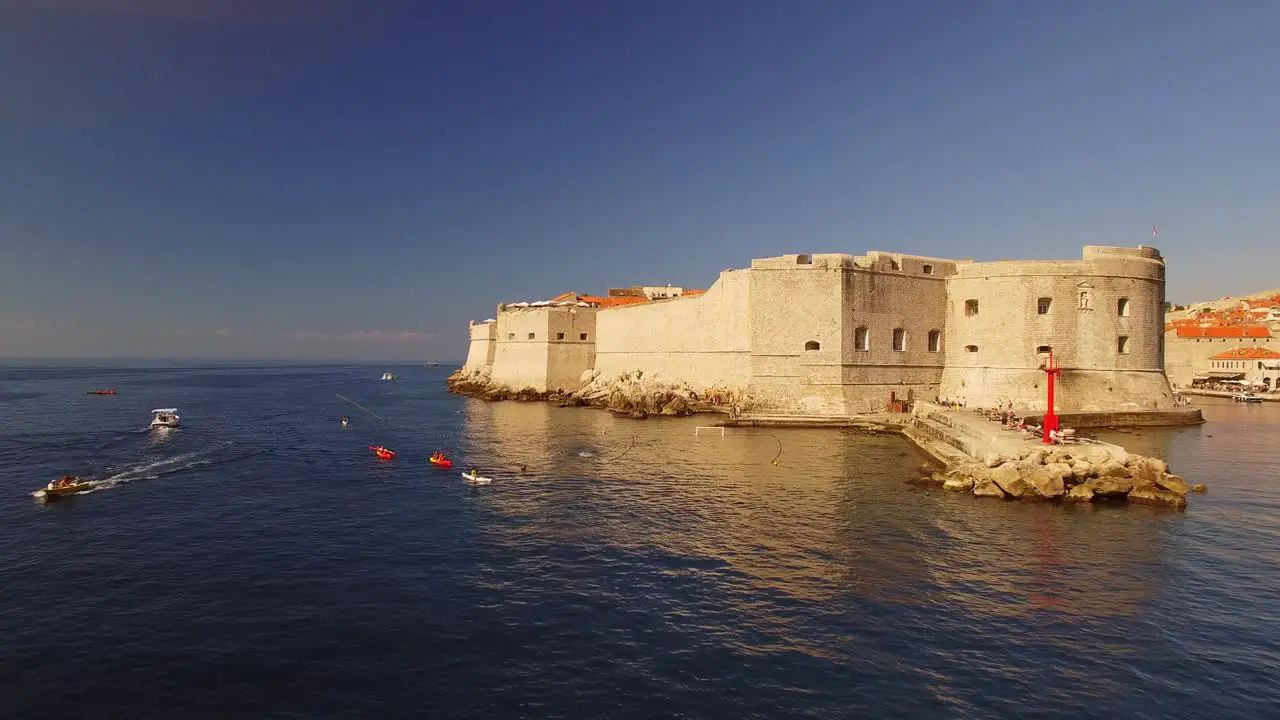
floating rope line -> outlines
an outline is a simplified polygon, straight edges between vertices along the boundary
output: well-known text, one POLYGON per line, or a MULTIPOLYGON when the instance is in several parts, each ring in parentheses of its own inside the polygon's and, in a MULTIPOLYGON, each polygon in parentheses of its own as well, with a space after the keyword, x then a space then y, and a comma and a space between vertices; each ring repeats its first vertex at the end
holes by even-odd
POLYGON ((390 422, 372 410, 338 393, 337 397, 372 416, 385 423, 391 424, 390 422))
POLYGON ((623 457, 628 453, 635 447, 636 443, 636 439, 634 433, 631 439, 631 443, 628 448, 621 453, 621 454, 614 458, 609 459, 608 462, 613 462, 619 460, 623 457))

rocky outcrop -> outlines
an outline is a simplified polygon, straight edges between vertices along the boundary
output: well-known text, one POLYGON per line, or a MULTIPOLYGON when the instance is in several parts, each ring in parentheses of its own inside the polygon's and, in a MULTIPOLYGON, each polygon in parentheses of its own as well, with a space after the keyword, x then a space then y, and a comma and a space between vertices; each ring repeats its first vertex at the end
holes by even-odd
POLYGON ((541 393, 533 388, 513 388, 493 380, 488 369, 464 369, 456 372, 447 379, 449 392, 489 400, 547 401, 562 407, 589 406, 606 409, 621 415, 641 419, 654 415, 687 416, 699 412, 724 412, 735 414, 747 408, 748 402, 744 393, 727 387, 695 388, 686 383, 666 380, 654 374, 634 371, 606 379, 595 370, 587 370, 581 378, 582 389, 571 392, 556 390, 541 393))
POLYGON ((1045 501, 1091 502, 1126 499, 1130 501, 1182 508, 1186 506, 1185 494, 1203 486, 1191 486, 1182 478, 1169 472, 1169 466, 1160 459, 1130 454, 1118 447, 1095 445, 1060 449, 1028 448, 1018 453, 990 454, 980 460, 974 459, 953 463, 943 472, 934 474, 931 479, 950 491, 972 492, 975 496, 1045 501))

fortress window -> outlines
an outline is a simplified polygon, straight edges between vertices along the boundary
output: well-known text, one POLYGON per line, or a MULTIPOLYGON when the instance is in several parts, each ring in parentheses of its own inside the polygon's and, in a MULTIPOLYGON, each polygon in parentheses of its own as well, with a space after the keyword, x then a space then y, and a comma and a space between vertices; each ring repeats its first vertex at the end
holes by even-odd
POLYGON ((978 346, 974 345, 966 345, 964 350, 968 353, 978 353, 978 346))
POLYGON ((893 350, 901 352, 906 350, 906 331, 902 328, 897 328, 893 330, 892 337, 892 344, 893 350))
POLYGON ((806 254, 807 255, 797 255, 797 264, 812 264, 812 260, 811 256, 806 254))
POLYGON ((1129 336, 1118 336, 1117 349, 1119 354, 1129 354, 1129 336))
POLYGON ((942 333, 938 330, 931 330, 928 336, 928 348, 929 352, 941 352, 941 345, 942 333))
POLYGON ((900 264, 896 259, 890 258, 889 263, 890 261, 890 270, 900 270, 900 264))
POLYGON ((1128 298, 1119 298, 1117 305, 1118 316, 1127 317, 1130 315, 1129 307, 1130 303, 1128 298))
POLYGON ((1043 297, 1038 299, 1038 314, 1043 315, 1048 314, 1052 303, 1052 298, 1043 297))
POLYGON ((564 340, 565 338, 565 333, 561 332, 557 334, 556 340, 564 340))
POLYGON ((1048 345, 1042 345, 1038 346, 1036 350, 1037 354, 1047 354, 1052 351, 1052 347, 1048 345))
POLYGON ((865 327, 860 327, 855 330, 855 350, 864 351, 869 350, 869 330, 865 327))
POLYGON ((534 340, 535 338, 535 333, 530 332, 529 334, 528 332, 528 339, 530 340, 534 340))
POLYGON ((805 351, 816 351, 820 350, 820 343, 816 341, 807 341, 804 347, 805 351))
POLYGON ((585 333, 580 333, 580 340, 583 341, 587 341, 588 338, 588 334, 584 332, 585 333))
POLYGON ((977 316, 979 311, 979 301, 976 299, 970 299, 965 301, 965 312, 966 316, 977 316))
POLYGON ((515 336, 515 333, 509 333, 508 335, 508 339, 510 340, 514 340, 515 336))
POLYGON ((924 264, 922 267, 922 273, 928 275, 933 274, 933 266, 930 264, 924 264))

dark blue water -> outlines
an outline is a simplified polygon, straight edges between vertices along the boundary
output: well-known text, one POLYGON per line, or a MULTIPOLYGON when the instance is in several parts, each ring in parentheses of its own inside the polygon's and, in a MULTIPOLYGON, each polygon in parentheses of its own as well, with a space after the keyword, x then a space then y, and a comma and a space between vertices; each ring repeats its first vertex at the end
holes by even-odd
POLYGON ((1053 506, 997 502, 904 485, 922 460, 900 439, 818 431, 742 431, 694 436, 699 419, 637 422, 595 411, 464 400, 444 393, 445 369, 361 367, 10 368, 0 372, 0 714, 19 718, 436 717, 440 718, 1273 717, 1280 702, 1277 446, 1280 407, 1212 406, 1205 427, 1124 437, 1130 447, 1167 456, 1189 478, 1212 485, 1184 514, 1151 508, 1053 506), (44 507, 28 492, 68 471, 104 480, 96 491, 44 507), (495 480, 478 488, 425 462, 442 445, 495 480), (179 407, 184 427, 160 436, 144 429, 154 407, 179 407), (401 453, 395 463, 376 462, 367 447, 381 442, 401 453), (83 395, 98 386, 117 386, 117 398, 83 395), (342 402, 338 392, 374 410, 382 421, 342 402), (384 368, 401 373, 399 383, 378 382, 384 368))

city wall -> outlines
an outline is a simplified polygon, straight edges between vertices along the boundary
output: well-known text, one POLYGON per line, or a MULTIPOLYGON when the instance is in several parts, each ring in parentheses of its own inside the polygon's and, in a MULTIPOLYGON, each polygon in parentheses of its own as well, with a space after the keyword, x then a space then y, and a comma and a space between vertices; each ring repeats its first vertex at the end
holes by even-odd
POLYGON ((596 309, 576 306, 535 307, 531 308, 499 306, 496 321, 494 352, 491 375, 492 381, 517 389, 532 388, 540 392, 555 390, 573 391, 580 388, 583 373, 594 365, 595 357, 596 309))
POLYGON ((464 367, 470 370, 477 370, 493 367, 496 350, 497 327, 496 320, 479 323, 472 321, 469 328, 470 338, 468 353, 464 367))
POLYGON ((600 310, 596 317, 598 339, 596 345, 595 366, 605 378, 636 370, 699 388, 716 386, 745 387, 750 373, 751 335, 750 272, 745 270, 724 271, 716 282, 703 294, 600 310))

